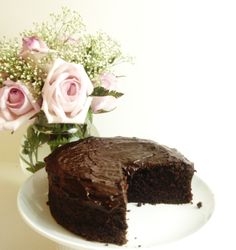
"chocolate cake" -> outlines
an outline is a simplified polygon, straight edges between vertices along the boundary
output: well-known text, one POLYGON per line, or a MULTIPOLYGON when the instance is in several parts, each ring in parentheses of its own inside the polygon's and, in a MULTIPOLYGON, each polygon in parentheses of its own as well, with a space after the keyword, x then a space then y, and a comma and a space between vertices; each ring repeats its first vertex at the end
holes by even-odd
POLYGON ((70 143, 58 148, 50 155, 45 159, 49 182, 49 205, 51 213, 57 222, 69 230, 89 240, 123 245, 127 242, 126 235, 127 228, 126 217, 126 210, 127 202, 149 203, 154 204, 158 203, 179 204, 188 203, 192 200, 191 185, 191 180, 194 173, 193 164, 182 155, 178 151, 156 143, 152 141, 135 138, 116 137, 112 138, 101 138, 92 137, 85 139, 70 143))

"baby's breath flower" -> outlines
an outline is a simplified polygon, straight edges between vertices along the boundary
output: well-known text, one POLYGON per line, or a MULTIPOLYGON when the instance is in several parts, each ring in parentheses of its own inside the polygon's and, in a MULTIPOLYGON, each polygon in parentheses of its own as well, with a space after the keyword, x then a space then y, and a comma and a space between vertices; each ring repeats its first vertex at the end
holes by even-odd
MULTIPOLYGON (((106 81, 110 81, 109 74, 113 72, 112 67, 121 62, 129 60, 128 58, 123 56, 120 45, 104 33, 97 33, 93 35, 86 33, 86 29, 78 12, 63 7, 59 14, 51 14, 49 21, 33 24, 32 29, 23 32, 20 38, 10 39, 3 37, 0 41, 0 88, 3 87, 5 81, 8 80, 19 83, 30 92, 30 97, 35 100, 31 104, 39 104, 41 100, 45 101, 45 95, 42 95, 42 89, 50 88, 48 81, 45 85, 45 79, 53 78, 49 72, 55 61, 59 61, 63 62, 60 69, 61 71, 57 72, 59 78, 60 74, 64 72, 62 65, 73 65, 77 68, 77 64, 81 64, 85 67, 78 67, 85 76, 85 85, 91 85, 86 92, 97 99, 109 97, 118 98, 123 95, 114 89, 107 89, 103 86, 102 77, 107 77, 106 81), (87 79, 86 72, 89 77, 91 82, 87 79), (63 59, 64 61, 57 59, 63 59)), ((84 124, 49 124, 44 112, 42 111, 34 115, 35 121, 28 129, 24 144, 21 158, 28 166, 28 171, 35 172, 44 166, 43 162, 38 160, 38 150, 41 145, 46 144, 53 150, 58 147, 74 139, 74 135, 66 134, 63 132, 75 129, 75 137, 84 138, 90 136, 90 131, 89 127, 92 122, 93 112, 92 103, 87 113, 87 117, 84 121, 84 124), (51 134, 51 132, 55 132, 56 136, 51 134), (29 156, 28 160, 23 155, 29 156), (44 133, 45 131, 50 132, 50 134, 44 133)), ((103 106, 104 112, 113 109, 103 106)), ((78 80, 82 74, 78 74, 78 80)))
POLYGON ((98 33, 94 35, 87 34, 81 17, 78 12, 63 7, 62 10, 59 14, 51 14, 49 21, 34 24, 32 29, 25 31, 21 34, 22 38, 27 37, 37 37, 41 40, 44 41, 50 50, 50 53, 40 58, 36 61, 29 56, 27 59, 19 56, 22 44, 17 38, 10 40, 5 37, 0 41, 0 88, 6 79, 10 79, 14 81, 21 81, 29 88, 35 98, 39 98, 47 75, 47 65, 50 65, 56 58, 60 58, 68 62, 77 63, 83 65, 88 75, 94 84, 98 84, 99 75, 105 72, 111 71, 112 66, 127 59, 122 54, 120 45, 104 33, 98 33))

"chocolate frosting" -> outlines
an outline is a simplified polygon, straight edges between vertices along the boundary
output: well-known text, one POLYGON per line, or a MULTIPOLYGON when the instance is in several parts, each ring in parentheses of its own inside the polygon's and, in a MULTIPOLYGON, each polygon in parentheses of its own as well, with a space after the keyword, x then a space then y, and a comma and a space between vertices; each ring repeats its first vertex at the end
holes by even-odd
POLYGON ((173 166, 177 168, 187 168, 194 172, 193 164, 175 149, 164 146, 152 141, 136 138, 117 137, 111 138, 90 137, 78 141, 67 144, 57 149, 45 159, 46 165, 46 169, 49 174, 49 182, 52 182, 62 189, 61 191, 66 193, 73 197, 93 206, 99 205, 103 209, 109 210, 125 202, 127 186, 126 178, 139 168, 149 168, 161 166, 173 166))

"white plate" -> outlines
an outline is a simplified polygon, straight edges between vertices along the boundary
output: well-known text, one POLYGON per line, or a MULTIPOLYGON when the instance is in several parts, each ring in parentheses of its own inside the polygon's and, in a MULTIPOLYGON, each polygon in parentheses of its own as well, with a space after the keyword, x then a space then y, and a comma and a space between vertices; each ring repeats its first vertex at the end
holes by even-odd
MULTIPOLYGON (((143 205, 139 207, 134 203, 129 203, 127 209, 131 211, 127 213, 128 217, 128 235, 127 233, 128 242, 123 248, 130 249, 141 247, 156 247, 161 244, 171 242, 182 238, 193 233, 204 225, 209 219, 214 209, 214 198, 212 193, 208 186, 198 177, 194 175, 192 182, 193 204, 179 205, 143 205), (196 205, 198 202, 202 202, 202 206, 199 210, 196 205)), ((22 186, 18 194, 18 207, 21 214, 24 219, 34 230, 59 244, 75 248, 92 249, 101 250, 105 248, 122 248, 112 244, 107 246, 103 243, 91 242, 84 239, 68 231, 61 226, 57 224, 51 215, 47 204, 48 185, 46 173, 44 169, 42 169, 29 178, 22 186)))

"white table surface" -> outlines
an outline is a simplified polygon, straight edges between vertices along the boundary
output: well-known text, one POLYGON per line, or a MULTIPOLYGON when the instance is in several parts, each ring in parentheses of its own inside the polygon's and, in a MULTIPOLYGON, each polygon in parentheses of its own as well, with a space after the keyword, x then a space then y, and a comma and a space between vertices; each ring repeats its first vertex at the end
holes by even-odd
MULTIPOLYGON (((19 166, 18 159, 18 151, 22 130, 11 136, 5 132, 0 135, 1 142, 0 149, 1 154, 0 169, 0 197, 1 201, 0 212, 0 219, 1 223, 0 230, 0 250, 51 250, 56 249, 56 244, 49 240, 39 235, 35 232, 27 225, 23 221, 17 209, 16 200, 18 190, 22 183, 25 181, 26 177, 19 166)), ((217 171, 213 171, 212 179, 208 177, 208 183, 215 195, 216 207, 213 215, 207 224, 203 226, 200 230, 189 236, 179 241, 159 247, 158 249, 165 249, 169 250, 176 249, 212 249, 216 247, 219 249, 235 249, 236 245, 235 240, 235 230, 234 226, 236 221, 235 210, 236 212, 235 201, 235 186, 234 181, 235 177, 232 172, 227 171, 223 172, 224 166, 219 167, 221 168, 216 167, 217 171)), ((233 164, 233 162, 225 162, 225 164, 233 164)), ((204 175, 200 177, 204 179, 204 175)))

